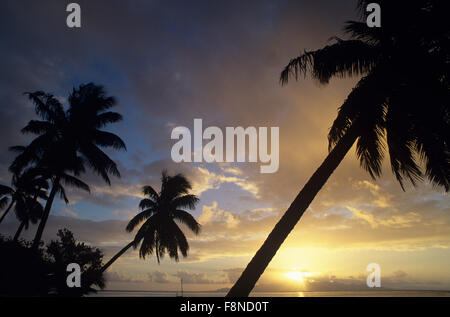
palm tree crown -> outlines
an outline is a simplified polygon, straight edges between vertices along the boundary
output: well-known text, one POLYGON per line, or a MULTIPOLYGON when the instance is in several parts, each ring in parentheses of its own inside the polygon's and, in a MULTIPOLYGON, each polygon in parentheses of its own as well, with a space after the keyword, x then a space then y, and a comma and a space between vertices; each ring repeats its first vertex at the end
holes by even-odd
POLYGON ((122 120, 122 115, 108 110, 116 104, 115 98, 106 95, 102 86, 90 83, 73 90, 68 99, 69 106, 66 111, 60 101, 52 95, 41 91, 26 94, 35 105, 35 110, 42 120, 32 120, 22 129, 22 133, 31 133, 38 136, 26 147, 12 147, 19 153, 9 169, 14 173, 28 166, 33 166, 39 169, 53 184, 44 210, 44 214, 37 230, 33 245, 35 249, 40 241, 55 195, 59 192, 62 198, 68 202, 64 189, 61 185, 61 181, 68 185, 74 186, 89 191, 89 186, 76 177, 85 171, 86 165, 102 177, 106 183, 110 184, 109 174, 121 177, 116 164, 101 148, 126 149, 124 142, 115 134, 100 130, 103 127, 110 123, 114 123, 122 120))
POLYGON ((188 193, 191 188, 190 182, 181 174, 170 176, 164 171, 161 179, 162 183, 160 192, 155 191, 151 186, 143 186, 143 193, 147 198, 142 199, 139 206, 142 211, 132 218, 126 228, 128 232, 133 231, 139 224, 143 222, 134 239, 134 247, 136 248, 141 243, 139 253, 141 257, 155 253, 158 261, 158 263, 167 251, 171 258, 177 261, 179 260, 178 249, 185 258, 189 249, 189 245, 184 234, 176 222, 179 222, 187 226, 190 230, 196 234, 200 233, 200 225, 191 214, 184 210, 185 208, 190 209, 194 209, 199 200, 197 196, 188 193))
MULTIPOLYGON (((359 122, 357 152, 362 167, 366 169, 373 178, 380 176, 382 163, 387 145, 392 170, 403 188, 403 179, 407 178, 414 184, 425 175, 432 183, 443 187, 447 192, 450 188, 450 158, 449 143, 450 139, 449 82, 448 78, 450 57, 448 50, 450 38, 442 1, 410 1, 407 5, 394 1, 379 1, 383 11, 381 28, 369 28, 365 22, 349 21, 344 30, 350 35, 350 39, 344 40, 334 37, 334 43, 316 51, 308 51, 291 61, 282 72, 280 81, 285 85, 291 76, 296 79, 309 72, 321 83, 326 84, 332 77, 363 76, 341 107, 328 135, 330 149, 337 143, 355 122, 359 122), (421 171, 421 165, 425 166, 425 172, 421 171)), ((360 0, 358 5, 363 15, 369 1, 360 0)))
POLYGON ((141 211, 129 221, 126 230, 130 232, 140 225, 134 239, 125 246, 116 254, 102 267, 101 271, 104 272, 121 256, 132 247, 137 248, 140 243, 139 255, 143 258, 148 255, 156 254, 158 264, 167 252, 172 259, 179 261, 178 250, 185 258, 188 255, 189 245, 184 234, 176 222, 184 224, 195 234, 199 234, 201 226, 190 213, 183 209, 194 209, 199 200, 197 196, 190 194, 191 184, 182 174, 177 174, 173 176, 169 176, 166 171, 163 171, 161 180, 162 182, 160 191, 158 192, 150 186, 143 186, 143 193, 146 197, 140 201, 139 207, 141 211))
POLYGON ((108 124, 121 121, 122 117, 119 113, 107 111, 117 103, 114 97, 106 96, 103 87, 90 83, 73 90, 69 97, 69 108, 65 111, 63 105, 52 95, 39 91, 27 94, 36 106, 36 112, 43 120, 32 120, 22 129, 22 133, 30 133, 38 135, 13 162, 12 169, 20 168, 27 164, 36 163, 65 171, 70 171, 77 175, 85 171, 86 164, 97 173, 110 185, 109 174, 120 176, 117 166, 99 147, 119 149, 126 149, 125 143, 117 135, 100 129, 108 124))

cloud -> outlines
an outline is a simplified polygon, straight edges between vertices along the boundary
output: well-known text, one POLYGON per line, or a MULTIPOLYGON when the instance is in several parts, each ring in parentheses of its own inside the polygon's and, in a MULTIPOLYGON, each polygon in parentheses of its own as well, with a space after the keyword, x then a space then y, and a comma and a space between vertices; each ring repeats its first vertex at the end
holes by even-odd
POLYGON ((361 219, 367 222, 372 228, 376 228, 381 225, 383 226, 387 226, 399 228, 404 227, 411 227, 415 224, 421 223, 421 215, 417 212, 408 212, 403 215, 395 215, 388 217, 384 219, 376 219, 374 215, 368 212, 350 207, 346 207, 353 213, 353 217, 361 219))
POLYGON ((256 185, 250 181, 248 181, 245 177, 229 176, 222 174, 212 172, 205 168, 201 167, 197 167, 198 176, 194 178, 193 187, 194 188, 193 192, 198 195, 210 189, 218 189, 221 184, 228 183, 232 183, 240 187, 241 189, 250 193, 257 197, 258 197, 258 189, 256 185))
POLYGON ((233 215, 233 214, 222 209, 218 208, 216 200, 211 207, 204 204, 202 213, 199 218, 199 223, 203 225, 208 223, 217 222, 225 222, 228 227, 235 227, 239 224, 239 220, 237 216, 233 215))
POLYGON ((143 283, 148 281, 148 279, 145 275, 137 276, 128 274, 121 271, 107 271, 105 274, 106 281, 109 283, 113 282, 130 283, 143 283))
POLYGON ((167 273, 158 271, 154 271, 154 272, 148 274, 149 281, 156 283, 158 283, 165 284, 170 282, 169 278, 167 273))
POLYGON ((183 283, 188 284, 220 284, 224 282, 225 281, 219 281, 208 278, 206 274, 204 273, 194 273, 182 270, 178 271, 173 275, 183 280, 183 283))
POLYGON ((242 268, 229 268, 231 269, 227 269, 223 270, 227 277, 229 282, 230 283, 234 284, 238 279, 242 273, 244 269, 242 268))
POLYGON ((66 207, 62 207, 61 209, 63 213, 73 217, 78 217, 78 214, 74 211, 66 207))

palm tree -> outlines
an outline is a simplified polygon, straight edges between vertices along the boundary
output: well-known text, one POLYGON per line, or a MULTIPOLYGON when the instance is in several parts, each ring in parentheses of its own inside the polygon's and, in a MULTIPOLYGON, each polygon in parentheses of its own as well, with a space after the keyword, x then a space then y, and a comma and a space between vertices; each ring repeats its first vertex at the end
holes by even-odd
MULTIPOLYGON (((57 194, 68 204, 69 202, 64 185, 74 187, 85 191, 90 192, 89 186, 77 177, 80 173, 84 171, 83 161, 81 157, 75 154, 72 156, 61 150, 61 146, 56 142, 45 148, 39 150, 39 154, 34 155, 30 155, 32 144, 27 147, 19 146, 10 148, 19 153, 10 168, 12 173, 23 167, 17 164, 31 157, 30 162, 34 163, 32 170, 39 175, 45 182, 50 181, 52 187, 48 196, 42 197, 46 199, 44 210, 40 213, 36 201, 30 205, 33 211, 33 215, 28 215, 35 218, 39 215, 40 220, 36 235, 42 236, 43 230, 47 221, 53 201, 57 194)), ((25 213, 16 212, 17 217, 22 221, 26 219, 25 213)), ((39 246, 40 240, 35 238, 31 247, 35 249, 39 246)))
POLYGON ((25 201, 21 201, 16 203, 18 207, 16 207, 16 217, 21 222, 14 236, 13 241, 17 241, 18 240, 23 229, 27 230, 29 226, 29 223, 35 224, 41 219, 43 212, 43 207, 39 201, 35 198, 30 197, 26 197, 25 201))
POLYGON ((0 218, 0 224, 9 212, 12 207, 13 203, 9 203, 10 201, 10 197, 12 198, 14 191, 11 187, 4 185, 0 185, 0 209, 2 209, 6 206, 8 205, 8 206, 0 218))
POLYGON ((374 178, 379 177, 387 145, 392 170, 404 190, 404 178, 415 184, 425 176, 432 183, 448 191, 450 187, 450 142, 449 83, 448 79, 450 54, 448 50, 450 42, 443 1, 429 0, 413 1, 405 4, 394 1, 378 1, 382 9, 382 28, 369 28, 364 21, 365 9, 370 1, 360 0, 358 4, 364 22, 349 21, 344 29, 350 36, 349 40, 335 39, 335 43, 315 51, 307 52, 291 61, 281 74, 281 83, 286 84, 292 75, 296 79, 309 72, 324 85, 333 77, 363 76, 340 108, 328 135, 330 152, 325 160, 308 181, 257 252, 227 295, 231 297, 248 296, 269 263, 316 195, 356 141, 356 152, 362 166, 374 178))
MULTIPOLYGON (((12 195, 11 194, 11 189, 9 186, 1 185, 0 183, 0 209, 2 209, 6 206, 8 205, 9 200, 8 196, 12 195)), ((0 223, 3 218, 3 214, 2 217, 0 221, 0 223)))
POLYGON ((27 207, 31 202, 31 200, 37 200, 37 198, 46 198, 46 190, 48 187, 47 181, 38 173, 36 169, 29 168, 17 174, 13 174, 12 181, 12 187, 0 185, 0 193, 5 196, 0 200, 9 201, 7 196, 11 196, 11 201, 8 207, 5 211, 0 219, 0 224, 12 208, 14 206, 16 214, 23 214, 27 207))
POLYGON ((115 112, 107 111, 116 104, 115 98, 106 95, 102 86, 90 83, 73 90, 68 99, 69 107, 66 111, 60 101, 52 95, 41 91, 27 94, 36 107, 36 113, 41 117, 42 121, 32 120, 21 132, 36 134, 37 136, 14 161, 10 170, 20 169, 30 164, 37 165, 47 173, 47 177, 51 180, 52 188, 45 206, 42 219, 39 224, 33 243, 33 248, 38 248, 55 196, 59 191, 65 199, 65 194, 62 187, 61 182, 84 189, 89 190, 88 186, 75 177, 85 172, 85 164, 102 177, 106 183, 110 185, 109 174, 120 177, 117 165, 100 147, 119 149, 126 149, 124 142, 115 134, 100 130, 110 123, 114 123, 122 120, 122 116, 115 112))
POLYGON ((135 238, 107 262, 102 268, 102 273, 132 246, 136 249, 140 243, 139 255, 143 258, 147 255, 155 254, 159 264, 161 259, 167 252, 169 257, 177 261, 179 260, 178 250, 186 258, 189 248, 188 242, 184 234, 176 222, 179 222, 185 225, 194 233, 199 235, 200 229, 200 225, 191 214, 184 210, 185 208, 193 210, 200 199, 195 195, 189 194, 189 190, 192 188, 190 183, 181 173, 171 177, 163 170, 161 189, 159 193, 150 186, 143 186, 143 193, 147 198, 142 199, 139 205, 141 212, 131 219, 126 228, 127 232, 132 232, 136 227, 140 226, 135 238))

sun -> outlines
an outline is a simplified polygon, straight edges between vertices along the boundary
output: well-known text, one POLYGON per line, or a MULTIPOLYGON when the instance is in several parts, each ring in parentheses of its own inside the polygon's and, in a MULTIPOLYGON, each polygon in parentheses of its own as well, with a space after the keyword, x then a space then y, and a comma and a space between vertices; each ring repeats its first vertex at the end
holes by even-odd
POLYGON ((302 272, 290 272, 285 274, 289 279, 295 280, 300 282, 304 282, 304 278, 302 272))
POLYGON ((313 275, 311 272, 303 272, 297 271, 293 271, 285 274, 286 277, 292 280, 293 280, 297 281, 301 283, 305 281, 305 278, 309 277, 313 275))

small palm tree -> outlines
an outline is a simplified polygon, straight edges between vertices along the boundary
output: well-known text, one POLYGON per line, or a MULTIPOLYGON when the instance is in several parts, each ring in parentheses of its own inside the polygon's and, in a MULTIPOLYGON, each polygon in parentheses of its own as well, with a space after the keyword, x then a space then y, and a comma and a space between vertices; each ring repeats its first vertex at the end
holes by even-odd
MULTIPOLYGON (((46 182, 36 189, 48 188, 48 180, 52 185, 49 195, 41 198, 45 198, 46 202, 44 209, 39 217, 40 220, 36 235, 41 237, 46 223, 47 222, 54 199, 58 194, 67 205, 69 202, 64 185, 69 186, 90 192, 89 186, 77 177, 84 170, 82 158, 76 154, 67 156, 64 152, 59 155, 60 151, 60 147, 55 143, 41 150, 37 154, 32 157, 33 167, 29 169, 35 174, 40 175, 40 179, 46 182)), ((9 170, 14 173, 24 167, 21 165, 14 165, 23 160, 24 157, 28 157, 31 145, 27 147, 19 146, 10 148, 19 153, 9 170)), ((39 212, 39 207, 36 203, 36 197, 33 203, 28 203, 24 199, 23 206, 31 206, 34 215, 27 215, 35 219, 39 212)), ((26 220, 27 216, 24 212, 15 212, 20 221, 26 220)), ((35 238, 31 247, 35 249, 38 247, 40 240, 35 238)))
POLYGON ((14 191, 15 190, 10 187, 5 185, 0 185, 0 209, 1 209, 5 208, 8 204, 8 206, 6 209, 3 213, 0 219, 0 224, 9 212, 12 207, 13 203, 10 203, 10 199, 12 198, 14 191))
POLYGON ((35 165, 46 172, 48 178, 51 182, 52 186, 40 223, 33 242, 33 248, 38 248, 55 196, 59 191, 66 199, 61 182, 88 190, 88 186, 75 177, 85 172, 85 165, 92 169, 102 177, 106 183, 110 184, 109 174, 121 177, 117 166, 107 154, 99 148, 111 147, 115 149, 126 149, 124 142, 116 134, 99 130, 109 124, 117 122, 122 120, 122 116, 115 112, 107 111, 116 104, 115 98, 106 95, 102 86, 90 83, 73 90, 68 99, 70 107, 65 111, 59 100, 52 95, 41 91, 27 94, 36 107, 36 113, 41 117, 41 121, 31 120, 26 127, 22 129, 22 133, 31 133, 37 136, 22 152, 14 161, 10 168, 12 171, 19 170, 28 165, 35 165))
POLYGON ((13 174, 12 181, 12 187, 0 185, 0 195, 4 196, 0 199, 7 202, 10 200, 10 203, 0 219, 0 223, 2 222, 14 205, 16 215, 20 214, 24 215, 25 211, 27 210, 27 206, 31 206, 31 200, 35 201, 39 198, 46 199, 46 191, 48 188, 48 184, 45 178, 41 176, 35 168, 29 168, 17 174, 13 174), (10 199, 8 199, 9 195, 10 199))
POLYGON ((34 197, 26 197, 24 201, 19 201, 16 203, 17 207, 15 209, 17 219, 21 222, 14 236, 13 241, 17 241, 22 233, 23 229, 27 230, 29 226, 29 223, 36 224, 41 218, 43 214, 43 207, 41 203, 34 197))
POLYGON ((199 201, 198 197, 189 193, 191 186, 190 182, 181 174, 170 176, 164 171, 162 174, 161 185, 161 189, 159 193, 150 186, 143 186, 143 193, 147 198, 142 199, 139 205, 141 211, 135 217, 131 219, 126 228, 127 232, 131 232, 140 225, 140 227, 133 240, 121 250, 109 261, 103 266, 102 271, 104 271, 132 246, 136 249, 140 245, 139 254, 143 259, 147 255, 155 254, 159 264, 161 259, 167 252, 169 257, 177 261, 179 260, 179 250, 184 258, 188 255, 189 245, 187 240, 184 234, 177 224, 179 222, 187 226, 194 234, 199 234, 200 230, 200 225, 190 213, 183 209, 188 209, 193 210, 199 201))
MULTIPOLYGON (((11 193, 11 189, 9 186, 1 185, 0 183, 0 209, 2 209, 7 206, 9 201, 9 197, 11 193)), ((2 218, 3 220, 3 216, 2 214, 2 218)), ((1 223, 1 219, 0 221, 1 223)))
POLYGON ((345 29, 352 39, 346 40, 336 39, 336 43, 315 51, 307 52, 291 61, 281 74, 281 81, 284 85, 292 76, 296 79, 309 72, 324 85, 333 77, 363 76, 341 107, 328 135, 330 153, 321 165, 308 181, 252 259, 227 296, 248 296, 275 254, 317 194, 355 142, 360 164, 374 178, 379 177, 387 146, 392 170, 402 187, 405 178, 415 184, 425 176, 433 184, 450 191, 450 150, 449 73, 450 47, 446 13, 444 0, 421 0, 405 3, 383 0, 377 2, 383 7, 382 28, 369 28, 365 22, 366 8, 371 1, 359 0, 363 22, 348 22, 345 29))

